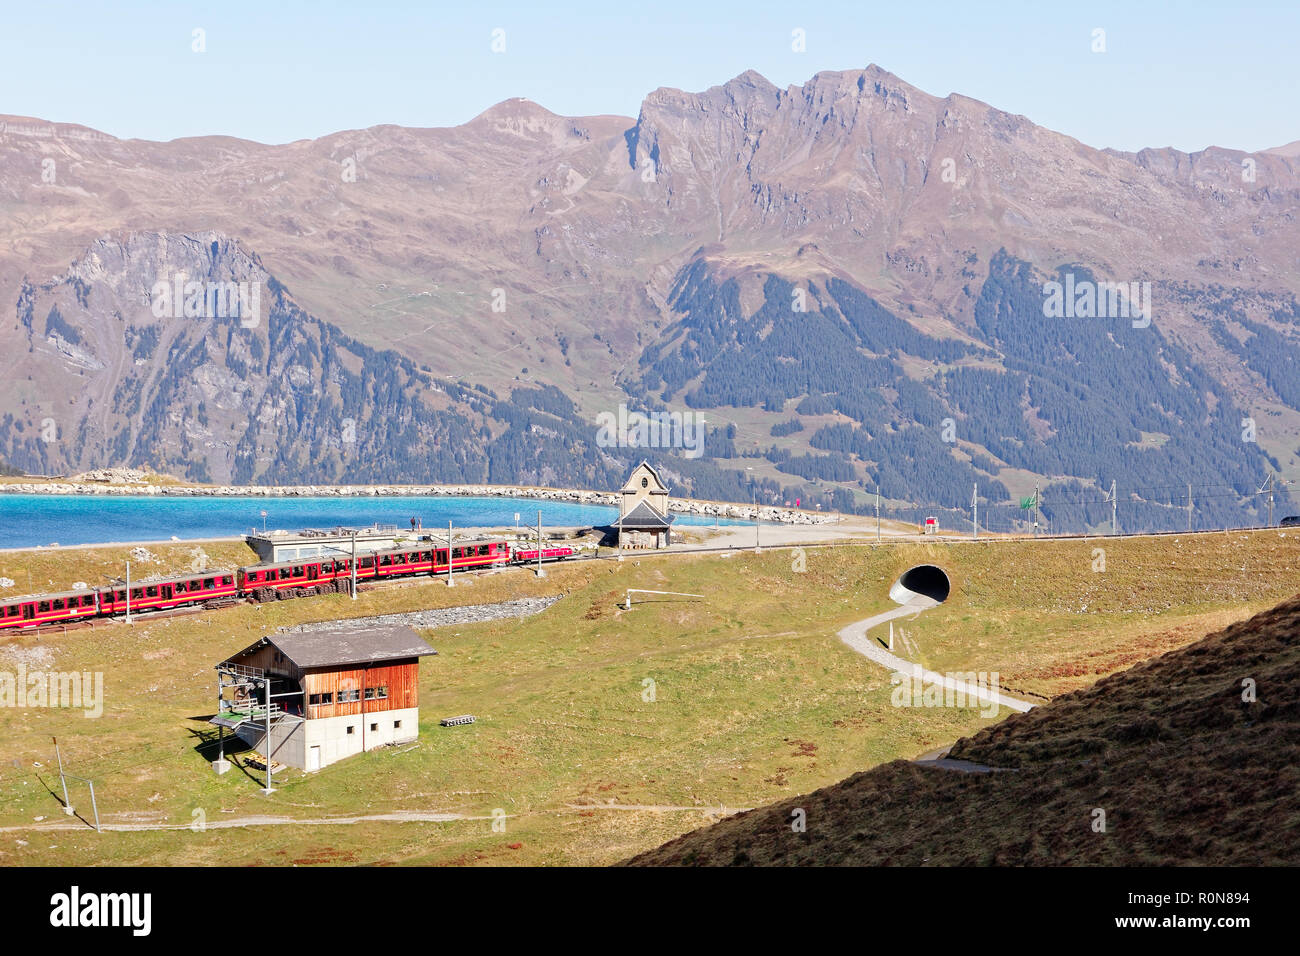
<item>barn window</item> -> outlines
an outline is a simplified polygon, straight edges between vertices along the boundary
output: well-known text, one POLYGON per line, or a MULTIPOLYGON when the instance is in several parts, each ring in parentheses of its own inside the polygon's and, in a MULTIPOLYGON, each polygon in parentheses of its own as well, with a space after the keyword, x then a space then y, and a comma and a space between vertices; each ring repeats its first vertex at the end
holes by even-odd
POLYGON ((381 699, 387 699, 388 695, 388 689, 386 685, 383 686, 366 688, 365 695, 367 700, 381 699))
POLYGON ((370 732, 377 732, 378 728, 378 723, 370 723, 370 732))
POLYGON ((394 729, 400 729, 402 724, 401 720, 394 720, 394 729))
POLYGON ((309 698, 309 702, 311 706, 328 705, 333 703, 333 692, 319 693, 311 694, 309 698))
POLYGON ((351 689, 343 689, 338 692, 338 703, 358 701, 360 698, 360 689, 355 688, 351 689))
POLYGON ((351 735, 354 733, 355 727, 351 725, 349 725, 346 730, 347 735, 351 735))

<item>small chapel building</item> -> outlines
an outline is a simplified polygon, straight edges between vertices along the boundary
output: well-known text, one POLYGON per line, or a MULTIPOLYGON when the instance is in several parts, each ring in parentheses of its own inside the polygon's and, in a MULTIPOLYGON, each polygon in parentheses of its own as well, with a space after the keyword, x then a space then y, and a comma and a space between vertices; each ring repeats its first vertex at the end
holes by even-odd
POLYGON ((613 527, 620 547, 630 549, 657 549, 671 544, 671 525, 674 517, 668 513, 669 490, 657 472, 648 462, 642 461, 632 472, 620 491, 619 518, 613 527))

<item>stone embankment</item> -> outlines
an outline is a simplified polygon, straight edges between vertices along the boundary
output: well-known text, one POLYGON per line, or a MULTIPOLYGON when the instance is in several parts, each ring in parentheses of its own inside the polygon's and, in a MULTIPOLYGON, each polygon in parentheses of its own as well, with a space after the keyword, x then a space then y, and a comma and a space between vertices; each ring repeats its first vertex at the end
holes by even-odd
MULTIPOLYGON (((0 484, 0 493, 60 495, 125 495, 159 497, 383 497, 439 496, 454 497, 497 497, 566 502, 591 505, 618 506, 618 495, 585 490, 475 484, 447 485, 378 485, 211 486, 146 484, 138 480, 115 480, 97 477, 99 473, 89 473, 70 480, 0 484)), ((777 507, 719 503, 677 498, 669 498, 669 508, 671 512, 699 516, 805 525, 824 524, 838 520, 829 514, 777 507)))

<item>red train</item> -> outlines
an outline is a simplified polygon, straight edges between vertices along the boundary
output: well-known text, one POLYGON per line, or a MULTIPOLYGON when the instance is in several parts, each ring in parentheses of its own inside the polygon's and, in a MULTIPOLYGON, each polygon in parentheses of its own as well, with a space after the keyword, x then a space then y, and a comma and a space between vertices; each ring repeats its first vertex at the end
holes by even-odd
MULTIPOLYGON (((129 602, 125 585, 16 598, 0 604, 0 631, 126 614, 128 603, 131 613, 181 607, 220 599, 247 598, 262 601, 280 598, 349 590, 352 577, 351 556, 305 558, 291 561, 247 566, 230 571, 207 571, 131 584, 129 602)), ((416 575, 434 576, 448 572, 448 551, 424 541, 398 548, 357 554, 356 580, 360 582, 416 575)), ((451 572, 536 563, 539 550, 514 549, 502 539, 467 542, 452 549, 451 572)), ((572 558, 575 549, 565 546, 542 549, 541 561, 550 562, 572 558)))

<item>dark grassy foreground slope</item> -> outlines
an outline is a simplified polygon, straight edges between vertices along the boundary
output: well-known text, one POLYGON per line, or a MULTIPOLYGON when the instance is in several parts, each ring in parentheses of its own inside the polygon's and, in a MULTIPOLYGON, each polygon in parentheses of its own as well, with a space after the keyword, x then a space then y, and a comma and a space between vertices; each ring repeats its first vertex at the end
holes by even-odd
POLYGON ((1064 695, 1026 714, 1018 714, 957 742, 949 756, 1009 770, 995 773, 963 773, 895 761, 810 794, 727 819, 631 859, 638 865, 1059 865, 1273 865, 1300 862, 1300 596, 1184 648, 1103 679, 1090 688, 1064 695), (1244 681, 1254 680, 1256 702, 1243 701, 1244 681), (796 807, 806 813, 806 832, 795 832, 796 807), (1098 832, 1099 811, 1104 811, 1105 832, 1098 832))

